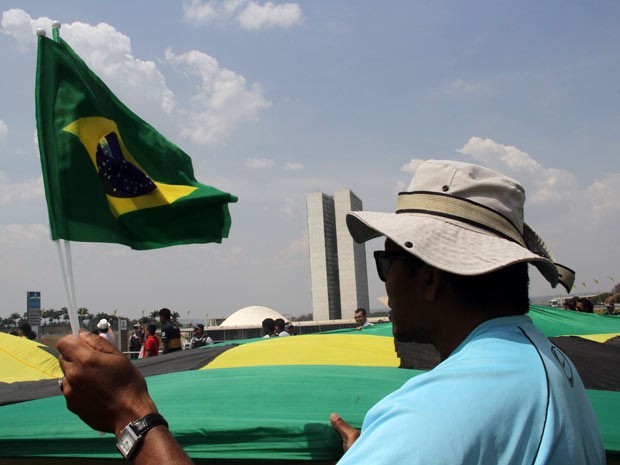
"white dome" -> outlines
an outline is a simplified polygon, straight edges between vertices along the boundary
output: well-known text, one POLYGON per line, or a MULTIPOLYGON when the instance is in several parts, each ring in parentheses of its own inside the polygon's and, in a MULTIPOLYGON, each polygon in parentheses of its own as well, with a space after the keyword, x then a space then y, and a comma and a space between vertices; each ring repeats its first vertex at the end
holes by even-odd
POLYGON ((276 311, 270 308, 261 306, 248 306, 235 312, 226 319, 221 325, 222 327, 245 326, 261 326, 264 319, 269 318, 275 319, 280 318, 285 319, 282 315, 276 311))

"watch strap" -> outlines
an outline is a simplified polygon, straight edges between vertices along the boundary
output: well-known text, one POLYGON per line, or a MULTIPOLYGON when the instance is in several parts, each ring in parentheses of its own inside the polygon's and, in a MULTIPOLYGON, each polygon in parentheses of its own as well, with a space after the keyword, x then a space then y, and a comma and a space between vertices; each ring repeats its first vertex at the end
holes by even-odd
POLYGON ((161 425, 168 427, 168 423, 161 414, 157 413, 151 413, 131 423, 130 425, 138 437, 142 437, 151 429, 156 426, 161 425))
POLYGON ((164 417, 158 413, 151 413, 135 421, 130 423, 120 432, 117 443, 117 448, 126 459, 130 460, 138 447, 140 445, 148 431, 156 426, 163 425, 168 427, 168 424, 164 417))

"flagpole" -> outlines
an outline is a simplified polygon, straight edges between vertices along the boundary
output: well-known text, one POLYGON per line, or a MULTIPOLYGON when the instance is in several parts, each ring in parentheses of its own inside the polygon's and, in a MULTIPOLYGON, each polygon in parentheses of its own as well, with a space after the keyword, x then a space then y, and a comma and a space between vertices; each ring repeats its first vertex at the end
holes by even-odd
POLYGON ((61 27, 61 23, 58 21, 53 21, 52 24, 52 36, 54 41, 56 42, 60 42, 60 36, 59 31, 61 27))
POLYGON ((67 261, 67 269, 69 288, 74 315, 77 322, 78 330, 80 325, 79 322, 79 315, 77 311, 78 310, 74 279, 70 241, 66 240, 64 242, 66 259, 67 261))
MULTIPOLYGON (((60 240, 53 240, 56 244, 62 273, 63 283, 68 304, 68 313, 73 335, 78 335, 80 326, 76 308, 71 294, 69 290, 69 279, 67 269, 66 261, 61 247, 60 240)), ((70 254, 66 260, 71 260, 70 254)), ((66 249, 66 242, 65 244, 65 251, 66 249)), ((70 287, 73 287, 72 283, 70 287)))
MULTIPOLYGON (((73 334, 77 336, 79 332, 80 326, 76 303, 76 297, 73 274, 73 270, 70 243, 69 241, 64 241, 64 256, 60 240, 55 240, 56 245, 62 272, 63 283, 68 304, 68 314, 73 334)), ((52 37, 55 42, 60 42, 60 35, 59 31, 61 27, 61 23, 55 20, 52 24, 52 37)), ((44 29, 37 29, 37 35, 42 36, 46 35, 44 29)))

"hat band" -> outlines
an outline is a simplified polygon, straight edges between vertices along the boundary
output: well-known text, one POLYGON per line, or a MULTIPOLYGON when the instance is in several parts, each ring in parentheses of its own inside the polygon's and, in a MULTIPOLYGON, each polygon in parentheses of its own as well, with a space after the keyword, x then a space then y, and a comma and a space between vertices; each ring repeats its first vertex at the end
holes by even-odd
POLYGON ((398 196, 396 213, 418 213, 449 218, 480 227, 517 243, 523 247, 527 248, 526 242, 517 227, 507 218, 486 206, 470 200, 441 193, 419 191, 421 192, 402 192, 398 196))

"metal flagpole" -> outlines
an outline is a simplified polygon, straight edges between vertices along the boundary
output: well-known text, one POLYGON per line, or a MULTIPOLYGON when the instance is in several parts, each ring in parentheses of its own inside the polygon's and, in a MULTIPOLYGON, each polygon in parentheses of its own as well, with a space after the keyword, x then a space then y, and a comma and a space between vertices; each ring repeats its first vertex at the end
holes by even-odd
MULTIPOLYGON (((55 240, 56 245, 62 272, 63 283, 68 304, 68 314, 73 334, 77 336, 79 332, 80 325, 76 305, 76 297, 73 274, 72 260, 69 241, 64 241, 64 255, 63 248, 59 240, 55 240)), ((54 21, 52 24, 53 41, 60 42, 60 37, 59 32, 61 25, 59 21, 54 21)), ((45 36, 45 30, 41 28, 37 29, 37 36, 45 36)))
MULTIPOLYGON (((73 299, 71 294, 69 290, 69 277, 68 275, 65 257, 64 257, 61 245, 59 240, 55 240, 52 242, 56 243, 62 273, 63 283, 68 304, 68 313, 71 326, 73 334, 77 336, 79 332, 80 325, 79 324, 79 320, 73 299)), ((69 258, 70 261, 70 255, 69 258)))

